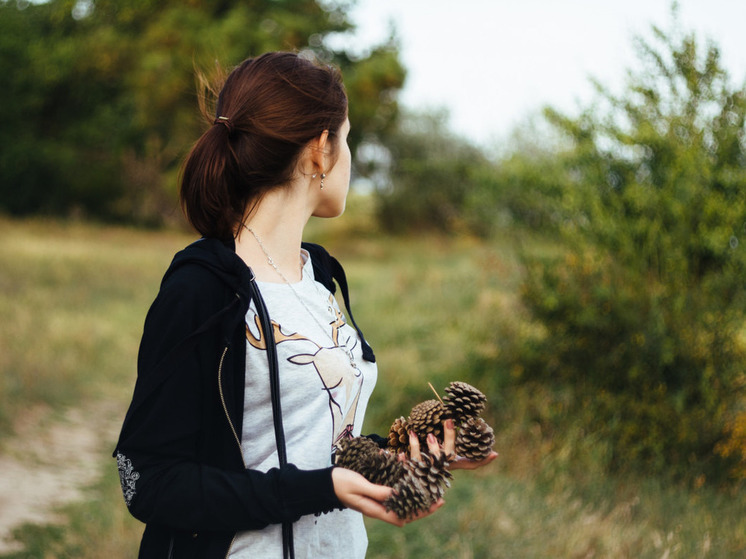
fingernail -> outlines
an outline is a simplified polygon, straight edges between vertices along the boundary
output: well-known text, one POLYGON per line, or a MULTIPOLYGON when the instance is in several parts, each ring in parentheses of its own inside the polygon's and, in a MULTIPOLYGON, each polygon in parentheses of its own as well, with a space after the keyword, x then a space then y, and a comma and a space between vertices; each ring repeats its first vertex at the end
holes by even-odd
POLYGON ((435 443, 436 441, 435 436, 431 433, 427 435, 427 439, 428 443, 435 443))
POLYGON ((416 439, 417 437, 416 433, 412 430, 411 431, 410 429, 409 434, 410 439, 416 439))
POLYGON ((454 427, 454 423, 452 419, 447 419, 445 423, 446 428, 449 429, 453 429, 454 427))

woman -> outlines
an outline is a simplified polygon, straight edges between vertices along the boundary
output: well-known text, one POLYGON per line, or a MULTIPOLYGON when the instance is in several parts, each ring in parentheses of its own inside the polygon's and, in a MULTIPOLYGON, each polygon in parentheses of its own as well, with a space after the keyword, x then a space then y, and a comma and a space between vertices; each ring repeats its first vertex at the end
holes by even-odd
MULTIPOLYGON (((403 522, 382 505, 392 489, 370 483, 357 473, 331 466, 331 456, 339 439, 359 435, 365 409, 377 376, 374 354, 352 317, 343 269, 323 248, 300 242, 309 217, 335 217, 343 213, 350 177, 347 101, 339 74, 329 67, 320 67, 292 53, 271 53, 243 62, 228 77, 218 97, 215 120, 191 150, 183 170, 180 193, 186 216, 203 237, 175 256, 146 319, 139 355, 137 384, 115 453, 127 506, 133 515, 147 524, 139 551, 142 558, 363 557, 367 542, 361 514, 402 526, 403 522), (339 284, 347 307, 348 322, 334 298, 334 280, 339 284)), ((453 428, 448 425, 445 452, 453 451, 453 428)), ((438 454, 438 444, 430 440, 430 452, 438 454)), ((423 516, 443 505, 441 500, 423 516)))

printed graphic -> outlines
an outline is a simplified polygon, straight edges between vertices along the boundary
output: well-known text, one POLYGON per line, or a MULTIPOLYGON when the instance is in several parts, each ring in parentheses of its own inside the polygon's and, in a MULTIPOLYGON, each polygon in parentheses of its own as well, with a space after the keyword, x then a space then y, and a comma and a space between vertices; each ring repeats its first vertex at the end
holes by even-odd
MULTIPOLYGON (((311 339, 298 333, 286 334, 278 323, 271 321, 275 343, 279 344, 291 341, 309 342, 315 348, 315 352, 302 351, 298 347, 298 352, 289 357, 288 361, 298 365, 311 365, 320 379, 322 387, 328 394, 332 425, 332 451, 340 439, 351 437, 363 382, 362 373, 348 355, 357 344, 357 338, 349 337, 340 344, 341 327, 346 324, 343 314, 331 305, 333 299, 330 294, 330 305, 336 314, 336 319, 330 323, 330 340, 334 344, 330 347, 321 346, 311 339)), ((259 318, 255 314, 254 319, 257 335, 253 333, 247 323, 246 330, 247 341, 255 348, 266 351, 266 340, 263 336, 259 318)))

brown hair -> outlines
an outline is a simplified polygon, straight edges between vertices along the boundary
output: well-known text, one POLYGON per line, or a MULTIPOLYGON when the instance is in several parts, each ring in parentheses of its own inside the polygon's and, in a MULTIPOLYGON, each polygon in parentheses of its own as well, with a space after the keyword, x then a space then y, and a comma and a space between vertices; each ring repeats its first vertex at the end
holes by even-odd
POLYGON ((336 147, 336 134, 347 117, 347 99, 339 72, 331 67, 318 65, 291 52, 274 52, 246 60, 231 72, 218 95, 214 120, 192 148, 183 166, 180 190, 181 203, 188 221, 204 236, 227 240, 232 238, 250 203, 276 187, 286 184, 292 179, 299 155, 307 143, 328 129, 332 147, 336 147))

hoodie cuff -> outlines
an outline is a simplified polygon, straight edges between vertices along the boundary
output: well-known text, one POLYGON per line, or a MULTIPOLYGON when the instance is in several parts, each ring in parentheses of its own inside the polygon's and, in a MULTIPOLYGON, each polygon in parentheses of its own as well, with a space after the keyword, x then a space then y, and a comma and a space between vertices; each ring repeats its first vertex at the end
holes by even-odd
POLYGON ((284 511, 287 520, 294 521, 304 515, 330 512, 335 509, 344 507, 337 497, 333 487, 332 474, 333 467, 316 470, 298 470, 293 464, 289 464, 281 470, 282 479, 284 511))

